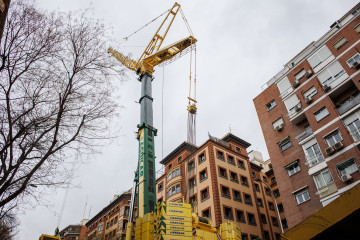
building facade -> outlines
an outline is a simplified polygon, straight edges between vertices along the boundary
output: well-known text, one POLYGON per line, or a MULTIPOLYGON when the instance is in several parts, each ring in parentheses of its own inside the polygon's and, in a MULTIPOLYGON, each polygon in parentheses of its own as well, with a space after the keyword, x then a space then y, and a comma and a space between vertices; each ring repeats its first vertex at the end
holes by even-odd
POLYGON ((256 109, 279 188, 287 220, 290 228, 294 226, 360 182, 359 166, 360 162, 360 91, 360 53, 360 4, 359 4, 330 26, 330 30, 319 39, 310 44, 286 64, 282 70, 266 83, 266 88, 253 100, 256 109))
MULTIPOLYGON (((126 227, 128 220, 129 209, 130 209, 131 192, 126 192, 120 195, 115 195, 113 200, 104 208, 86 223, 87 230, 86 234, 88 240, 124 240, 126 235, 126 227)), ((136 217, 136 211, 135 214, 136 217)))
POLYGON ((61 238, 59 239, 66 240, 85 240, 87 239, 86 235, 87 229, 85 225, 87 221, 88 220, 82 220, 80 224, 69 225, 58 233, 57 236, 61 238))
POLYGON ((259 238, 268 240, 280 239, 281 230, 275 203, 280 210, 281 219, 286 228, 286 220, 283 210, 282 203, 275 179, 268 164, 264 163, 268 169, 266 172, 262 166, 250 161, 246 149, 251 145, 233 134, 228 134, 220 139, 210 136, 206 142, 198 147, 186 142, 179 146, 161 161, 164 166, 164 172, 157 180, 157 201, 187 202, 193 204, 195 211, 199 216, 206 217, 212 220, 212 225, 217 226, 224 222, 233 221, 240 227, 243 240, 259 238), (270 190, 277 193, 275 202, 270 190), (263 181, 255 182, 254 176, 263 181))

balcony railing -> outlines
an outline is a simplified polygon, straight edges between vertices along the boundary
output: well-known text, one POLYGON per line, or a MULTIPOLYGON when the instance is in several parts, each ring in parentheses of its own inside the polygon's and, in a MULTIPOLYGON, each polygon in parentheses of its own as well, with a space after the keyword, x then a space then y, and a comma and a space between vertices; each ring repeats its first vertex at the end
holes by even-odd
POLYGON ((324 157, 321 155, 319 156, 306 156, 306 164, 310 167, 311 167, 319 163, 320 162, 324 161, 324 157))
POLYGON ((322 198, 331 194, 337 191, 337 188, 335 183, 333 183, 320 189, 318 191, 316 194, 319 195, 320 198, 322 198))
POLYGON ((358 94, 358 95, 348 102, 344 104, 337 109, 339 114, 341 115, 343 114, 352 108, 360 103, 360 94, 358 94))
POLYGON ((310 128, 306 128, 306 130, 295 137, 297 138, 299 142, 301 141, 312 134, 313 132, 311 128, 309 127, 310 128))

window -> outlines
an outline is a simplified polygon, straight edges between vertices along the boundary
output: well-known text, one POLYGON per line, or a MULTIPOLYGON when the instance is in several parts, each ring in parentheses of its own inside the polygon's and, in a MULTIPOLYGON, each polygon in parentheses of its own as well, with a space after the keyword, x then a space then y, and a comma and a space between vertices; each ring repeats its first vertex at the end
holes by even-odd
POLYGON ((273 210, 275 210, 274 204, 272 202, 268 202, 269 210, 275 211, 273 210))
POLYGON ((310 165, 311 166, 320 162, 324 160, 324 158, 319 147, 317 143, 316 143, 305 149, 305 153, 307 160, 310 165))
POLYGON ((295 197, 298 204, 301 204, 306 201, 310 200, 310 197, 307 189, 305 189, 301 191, 295 193, 295 197))
POLYGON ((241 239, 244 240, 249 240, 248 235, 249 234, 243 233, 241 235, 241 239))
POLYGON ((295 108, 296 106, 301 107, 301 105, 300 101, 297 96, 298 95, 294 94, 288 98, 284 101, 285 107, 286 105, 287 110, 290 115, 294 113, 295 112, 295 108))
POLYGON ((309 58, 307 59, 310 65, 313 69, 320 65, 322 62, 331 56, 331 52, 330 51, 325 44, 322 48, 309 58))
POLYGON ((207 179, 207 173, 206 169, 200 172, 200 182, 201 182, 207 179))
POLYGON ((245 204, 252 205, 252 203, 251 196, 248 194, 244 194, 244 202, 245 204))
POLYGON ((275 198, 276 198, 280 197, 280 193, 278 189, 276 189, 273 191, 275 198))
POLYGON ((296 173, 300 171, 299 161, 298 160, 294 161, 294 162, 290 164, 285 167, 287 170, 289 176, 291 176, 296 173))
POLYGON ((245 166, 243 161, 242 160, 238 160, 238 167, 244 169, 245 169, 245 166))
POLYGON ((266 195, 271 196, 271 192, 269 188, 265 187, 265 191, 266 195))
MULTIPOLYGON (((350 58, 346 61, 349 66, 349 67, 353 67, 354 65, 354 63, 360 63, 360 54, 358 53, 355 54, 355 55, 350 58)), ((359 25, 360 27, 360 24, 359 25)))
POLYGON ((230 180, 237 183, 239 182, 238 179, 238 177, 236 173, 235 172, 231 172, 230 170, 230 180))
POLYGON ((284 208, 282 203, 281 203, 277 205, 278 207, 278 209, 280 213, 283 212, 284 212, 284 208))
POLYGON ((312 87, 308 90, 305 92, 304 93, 304 97, 306 98, 310 98, 308 99, 313 98, 311 97, 317 94, 317 91, 315 87, 314 86, 312 87))
POLYGON ((355 120, 347 124, 348 129, 354 140, 355 141, 359 141, 360 139, 360 120, 358 119, 355 120))
POLYGON ((320 81, 324 87, 324 85, 330 86, 331 84, 332 83, 345 73, 344 69, 342 67, 339 62, 336 61, 330 66, 318 75, 319 82, 320 81))
POLYGON ((211 219, 210 208, 209 209, 202 211, 202 216, 207 218, 211 219))
POLYGON ((245 223, 246 222, 245 219, 243 211, 237 210, 236 211, 236 221, 245 223))
POLYGON ((298 80, 302 79, 305 75, 306 71, 303 69, 301 70, 297 73, 295 75, 295 79, 298 80))
POLYGON ((189 189, 190 189, 196 186, 196 184, 195 177, 194 177, 190 179, 189 180, 189 189))
POLYGON ((276 178, 274 177, 271 178, 271 183, 274 184, 272 183, 276 183, 276 178))
POLYGON ((260 192, 260 188, 258 184, 255 183, 254 186, 255 184, 255 190, 258 192, 260 192))
POLYGON ((217 151, 217 158, 221 160, 225 160, 224 157, 224 153, 220 151, 217 151))
POLYGON ((116 224, 118 220, 117 216, 116 218, 115 216, 114 223, 115 224, 116 224))
POLYGON ((178 185, 174 186, 167 191, 167 197, 169 197, 177 193, 181 192, 181 184, 176 184, 178 185))
POLYGON ((219 176, 227 179, 227 177, 226 170, 223 168, 219 167, 219 176))
POLYGON ((210 198, 209 193, 207 188, 201 191, 201 200, 202 202, 210 198))
POLYGON ((232 221, 233 217, 232 208, 228 207, 225 207, 224 205, 224 218, 229 219, 231 219, 232 221))
POLYGON ((354 27, 354 28, 357 33, 360 33, 360 23, 358 24, 354 27))
POLYGON ((263 224, 267 224, 266 216, 264 214, 260 214, 260 217, 263 224))
POLYGON ((329 170, 330 169, 326 169, 326 170, 320 172, 314 175, 313 177, 318 190, 323 188, 327 186, 332 184, 334 181, 329 170))
POLYGON ((266 177, 264 175, 263 177, 263 181, 267 183, 268 181, 266 177))
POLYGON ((264 231, 264 240, 271 240, 270 235, 268 231, 264 231))
POLYGON ((203 154, 200 154, 198 158, 199 162, 199 164, 200 164, 206 160, 205 155, 205 153, 201 153, 203 154))
POLYGON ((279 226, 278 221, 276 217, 271 217, 273 227, 274 226, 279 226))
POLYGON ((350 159, 338 165, 337 164, 337 168, 341 174, 342 175, 351 174, 357 171, 358 171, 358 167, 357 167, 355 162, 353 158, 350 159))
POLYGON ((163 183, 159 183, 161 184, 158 184, 158 192, 161 192, 163 189, 163 183))
POLYGON ((287 77, 285 77, 277 83, 277 86, 279 90, 281 97, 282 97, 293 91, 293 89, 287 77))
POLYGON ((282 152, 291 147, 292 145, 290 139, 287 139, 287 140, 280 143, 279 142, 279 146, 281 151, 282 152))
POLYGON ((189 201, 192 206, 196 206, 196 201, 197 203, 196 199, 196 195, 193 195, 193 196, 189 198, 189 201))
POLYGON ((221 191, 222 197, 231 198, 230 196, 229 189, 228 187, 222 186, 221 187, 221 191))
POLYGON ((237 201, 241 202, 242 201, 241 198, 240 192, 236 190, 233 190, 233 196, 235 201, 237 201))
POLYGON ((178 159, 178 163, 180 163, 182 159, 181 155, 178 159))
POLYGON ((274 99, 267 104, 266 105, 267 110, 269 111, 276 106, 276 103, 274 99))
POLYGON ((168 166, 169 170, 172 168, 172 164, 169 164, 169 168, 168 166))
POLYGON ((228 163, 235 166, 235 164, 234 157, 232 156, 228 156, 228 163))
POLYGON ((175 177, 180 175, 180 168, 177 169, 173 171, 168 175, 167 180, 168 181, 175 177))
POLYGON ((319 121, 323 119, 324 118, 329 115, 329 113, 326 107, 324 107, 315 113, 314 114, 317 121, 319 121))
POLYGON ((241 184, 245 186, 249 187, 248 181, 246 177, 242 176, 241 177, 241 184))
POLYGON ((251 225, 256 225, 256 222, 254 214, 250 213, 247 213, 248 219, 248 224, 251 225))
POLYGON ((338 50, 348 42, 348 40, 344 37, 342 35, 342 37, 335 42, 334 42, 333 46, 334 46, 336 50, 338 50))
POLYGON ((263 203, 261 198, 257 198, 257 203, 259 207, 263 207, 263 203))
POLYGON ((242 150, 238 147, 236 147, 236 151, 240 153, 241 151, 242 150))
POLYGON ((325 138, 329 146, 330 147, 334 146, 337 142, 341 142, 342 140, 341 136, 339 131, 335 131, 335 132, 325 138))
POLYGON ((278 127, 281 128, 283 125, 284 127, 284 122, 281 116, 280 118, 275 121, 272 123, 274 130, 278 127))
POLYGON ((195 166, 194 161, 190 161, 188 164, 188 169, 189 171, 195 168, 195 166))
POLYGON ((286 219, 282 219, 281 222, 284 229, 288 228, 287 220, 286 219))

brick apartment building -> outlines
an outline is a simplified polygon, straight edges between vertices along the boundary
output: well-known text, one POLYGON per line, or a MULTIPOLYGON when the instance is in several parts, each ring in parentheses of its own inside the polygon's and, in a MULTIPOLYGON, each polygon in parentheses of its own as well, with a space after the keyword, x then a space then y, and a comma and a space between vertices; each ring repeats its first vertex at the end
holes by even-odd
POLYGON ((360 4, 359 4, 330 26, 330 30, 319 39, 311 43, 286 64, 283 69, 267 82, 267 88, 255 98, 254 102, 275 174, 285 210, 286 219, 290 228, 297 224, 360 182, 360 175, 358 167, 360 163, 360 96, 359 92, 360 84, 360 23, 360 4))
POLYGON ((58 233, 57 236, 60 237, 61 240, 86 240, 87 238, 86 234, 87 230, 86 226, 85 225, 87 221, 88 220, 82 220, 80 224, 76 224, 70 225, 65 228, 58 233))
POLYGON ((115 195, 113 200, 105 207, 86 223, 87 230, 86 234, 88 240, 121 240, 125 239, 126 233, 126 227, 128 220, 128 215, 130 207, 131 192, 126 192, 119 195, 115 195))
POLYGON ((268 162, 264 162, 262 166, 250 161, 246 149, 251 145, 233 134, 228 134, 220 139, 210 136, 207 141, 198 147, 186 142, 181 144, 161 161, 164 166, 164 173, 157 180, 157 201, 187 202, 194 204, 198 215, 212 219, 212 223, 215 227, 224 222, 233 221, 240 227, 243 240, 252 239, 259 237, 263 239, 280 239, 281 230, 274 200, 268 187, 263 182, 254 182, 253 178, 256 177, 267 183, 276 196, 276 200, 284 227, 287 225, 276 180, 268 162))

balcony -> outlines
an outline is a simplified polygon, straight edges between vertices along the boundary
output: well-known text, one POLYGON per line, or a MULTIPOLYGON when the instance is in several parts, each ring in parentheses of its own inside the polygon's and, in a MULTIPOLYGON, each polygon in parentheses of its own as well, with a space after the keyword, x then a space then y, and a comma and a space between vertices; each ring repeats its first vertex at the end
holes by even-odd
POLYGON ((320 189, 315 193, 321 198, 325 197, 337 191, 337 188, 335 183, 333 183, 320 189))
POLYGON ((305 111, 303 111, 300 100, 294 107, 290 109, 288 115, 292 123, 297 124, 305 119, 306 119, 305 111))
POLYGON ((355 129, 350 132, 350 133, 354 140, 356 142, 360 140, 360 129, 356 128, 355 129))
POLYGON ((309 136, 312 135, 313 131, 312 131, 311 127, 307 127, 309 128, 306 128, 306 130, 295 137, 297 138, 299 142, 303 140, 309 136))
POLYGON ((310 156, 306 156, 306 162, 305 164, 309 166, 310 167, 311 167, 323 161, 324 161, 324 156, 323 158, 322 154, 317 154, 319 155, 310 156))
POLYGON ((342 105, 337 109, 339 114, 341 115, 343 114, 360 103, 360 94, 358 94, 358 95, 349 101, 342 105))

